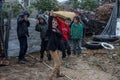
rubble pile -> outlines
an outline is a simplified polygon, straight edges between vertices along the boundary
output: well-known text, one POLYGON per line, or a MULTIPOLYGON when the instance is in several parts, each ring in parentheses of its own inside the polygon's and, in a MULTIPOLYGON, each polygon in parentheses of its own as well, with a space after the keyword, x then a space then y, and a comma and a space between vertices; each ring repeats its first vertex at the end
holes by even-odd
POLYGON ((83 21, 85 28, 85 32, 86 30, 85 35, 88 36, 97 35, 101 34, 107 23, 111 15, 113 9, 114 3, 110 4, 104 4, 104 5, 97 8, 94 12, 91 12, 87 11, 86 13, 86 10, 83 14, 82 12, 81 19, 83 21))
POLYGON ((106 4, 97 8, 95 11, 95 19, 98 20, 107 21, 109 18, 112 12, 112 11, 114 4, 113 3, 111 4, 106 4))

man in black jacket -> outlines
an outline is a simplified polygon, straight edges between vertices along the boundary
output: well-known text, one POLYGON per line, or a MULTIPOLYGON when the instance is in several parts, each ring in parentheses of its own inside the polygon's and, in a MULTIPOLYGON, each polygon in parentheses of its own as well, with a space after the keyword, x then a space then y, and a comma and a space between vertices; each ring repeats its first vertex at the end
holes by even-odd
POLYGON ((20 14, 17 20, 17 32, 18 38, 20 45, 20 49, 18 61, 20 64, 25 64, 25 61, 28 61, 25 59, 25 55, 27 51, 28 46, 26 45, 28 45, 27 42, 27 37, 29 37, 28 27, 30 26, 30 23, 28 19, 29 15, 29 12, 25 10, 25 11, 22 12, 22 14, 20 14))

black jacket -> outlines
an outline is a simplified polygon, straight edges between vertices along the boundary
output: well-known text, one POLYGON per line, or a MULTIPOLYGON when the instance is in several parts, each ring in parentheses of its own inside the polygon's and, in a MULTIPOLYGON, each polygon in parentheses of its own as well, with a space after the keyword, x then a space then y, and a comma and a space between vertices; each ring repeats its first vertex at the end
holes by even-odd
POLYGON ((24 37, 25 36, 29 36, 28 27, 30 26, 30 22, 28 21, 26 21, 24 20, 22 15, 18 17, 17 22, 17 32, 18 38, 24 37))
POLYGON ((36 24, 36 26, 34 27, 39 27, 39 30, 41 39, 49 40, 48 39, 47 32, 48 28, 48 24, 43 15, 39 15, 38 18, 38 19, 41 18, 45 21, 42 23, 36 24))
POLYGON ((53 27, 52 29, 52 23, 53 17, 51 16, 50 15, 49 20, 48 32, 48 34, 49 32, 48 37, 49 35, 48 42, 47 50, 52 50, 53 51, 57 50, 61 50, 61 39, 62 35, 58 29, 56 28, 55 27, 56 32, 54 32, 52 31, 53 27))

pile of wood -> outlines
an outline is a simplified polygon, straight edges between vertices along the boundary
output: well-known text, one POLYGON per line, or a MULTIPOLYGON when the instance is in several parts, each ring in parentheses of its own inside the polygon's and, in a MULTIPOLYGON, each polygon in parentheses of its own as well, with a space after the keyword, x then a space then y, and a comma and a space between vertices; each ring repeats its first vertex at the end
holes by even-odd
POLYGON ((100 34, 103 30, 107 22, 99 20, 94 19, 94 16, 96 16, 90 13, 84 13, 81 15, 81 19, 84 24, 85 34, 85 36, 89 36, 96 35, 100 34))
POLYGON ((114 3, 110 4, 106 4, 97 8, 95 11, 95 19, 98 20, 107 21, 109 19, 112 12, 112 11, 114 4, 114 3))
POLYGON ((85 30, 85 35, 88 36, 97 35, 101 34, 105 27, 111 15, 114 5, 114 3, 110 3, 112 4, 104 4, 104 5, 97 8, 94 12, 84 11, 81 16, 81 20, 83 21, 85 28, 84 26, 85 30))

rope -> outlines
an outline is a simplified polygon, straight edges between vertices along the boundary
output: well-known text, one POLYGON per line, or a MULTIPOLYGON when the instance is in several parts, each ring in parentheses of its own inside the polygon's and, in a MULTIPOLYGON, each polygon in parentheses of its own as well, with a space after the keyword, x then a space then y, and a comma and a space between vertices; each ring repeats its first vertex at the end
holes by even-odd
MULTIPOLYGON (((52 70, 53 68, 46 63, 44 62, 42 62, 43 64, 52 70)), ((28 56, 38 61, 39 61, 39 59, 29 54, 28 55, 28 56)), ((71 78, 67 75, 64 76, 70 80, 74 80, 71 78)))

